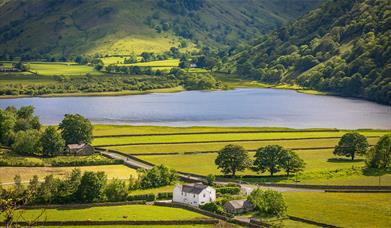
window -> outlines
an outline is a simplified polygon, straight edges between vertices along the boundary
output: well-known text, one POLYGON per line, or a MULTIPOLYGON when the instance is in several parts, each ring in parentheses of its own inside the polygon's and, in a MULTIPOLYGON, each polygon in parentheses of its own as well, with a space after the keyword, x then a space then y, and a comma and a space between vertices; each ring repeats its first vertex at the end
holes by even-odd
POLYGON ((204 193, 203 195, 204 199, 206 197, 204 193))

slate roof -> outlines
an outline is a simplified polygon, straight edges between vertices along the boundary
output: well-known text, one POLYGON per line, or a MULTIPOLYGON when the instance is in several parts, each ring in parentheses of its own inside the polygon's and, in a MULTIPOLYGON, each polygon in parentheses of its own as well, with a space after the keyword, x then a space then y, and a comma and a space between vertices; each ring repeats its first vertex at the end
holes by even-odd
POLYGON ((195 184, 184 184, 182 187, 182 191, 188 193, 196 194, 200 194, 200 193, 209 186, 206 185, 197 183, 195 184))
POLYGON ((247 208, 251 208, 252 206, 251 202, 245 199, 241 199, 237 200, 233 200, 228 202, 223 206, 225 207, 229 206, 235 209, 247 208))

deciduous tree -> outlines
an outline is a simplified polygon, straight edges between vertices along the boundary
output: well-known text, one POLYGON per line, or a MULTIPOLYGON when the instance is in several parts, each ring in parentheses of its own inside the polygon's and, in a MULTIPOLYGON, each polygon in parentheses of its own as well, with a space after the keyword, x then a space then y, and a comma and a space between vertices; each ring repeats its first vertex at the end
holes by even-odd
POLYGON ((224 174, 230 174, 234 177, 235 176, 237 171, 243 171, 247 168, 248 168, 250 164, 250 160, 247 152, 242 146, 238 145, 229 144, 219 151, 215 163, 218 167, 220 169, 221 169, 224 174))
POLYGON ((338 144, 335 148, 333 153, 336 155, 342 156, 351 157, 351 160, 354 160, 355 156, 358 155, 363 155, 367 152, 368 146, 368 142, 365 136, 355 132, 351 132, 353 133, 347 133, 343 135, 338 144))
POLYGON ((62 138, 64 139, 66 144, 90 143, 92 139, 92 129, 93 129, 92 125, 90 121, 84 117, 78 114, 66 114, 59 126, 59 128, 61 131, 62 138))

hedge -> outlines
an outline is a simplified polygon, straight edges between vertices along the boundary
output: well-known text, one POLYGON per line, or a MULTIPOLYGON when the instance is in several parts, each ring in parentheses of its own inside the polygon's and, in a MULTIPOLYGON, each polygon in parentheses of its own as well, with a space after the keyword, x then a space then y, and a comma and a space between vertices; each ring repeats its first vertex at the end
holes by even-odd
POLYGON ((220 187, 222 188, 218 188, 217 187, 216 192, 222 194, 227 194, 236 195, 240 193, 240 188, 238 187, 220 187))
POLYGON ((173 193, 171 192, 161 192, 157 194, 157 199, 172 199, 173 195, 173 193))
POLYGON ((154 194, 144 194, 142 195, 129 195, 127 198, 128 201, 136 201, 141 200, 149 202, 157 200, 156 199, 156 195, 154 194))

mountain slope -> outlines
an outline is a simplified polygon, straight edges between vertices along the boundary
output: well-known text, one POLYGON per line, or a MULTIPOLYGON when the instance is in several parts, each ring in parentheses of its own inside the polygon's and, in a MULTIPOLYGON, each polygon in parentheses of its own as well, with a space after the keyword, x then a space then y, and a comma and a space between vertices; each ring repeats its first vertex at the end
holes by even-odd
POLYGON ((391 48, 390 44, 391 38, 391 2, 387 0, 329 0, 316 9, 294 22, 256 41, 252 46, 232 57, 227 66, 236 66, 234 70, 242 76, 254 78, 271 83, 289 83, 324 91, 329 91, 348 96, 360 97, 391 105, 391 48))
POLYGON ((85 54, 127 54, 131 52, 152 51, 159 52, 168 50, 172 46, 183 45, 187 42, 191 49, 192 43, 207 45, 213 47, 220 47, 228 45, 236 45, 242 39, 250 39, 256 35, 263 34, 303 14, 317 5, 322 0, 293 0, 289 1, 279 0, 272 1, 264 0, 245 0, 239 1, 207 0, 110 0, 106 1, 88 0, 34 0, 30 1, 20 0, 1 0, 0 5, 0 54, 6 53, 15 55, 28 54, 53 54, 62 55, 85 54))

